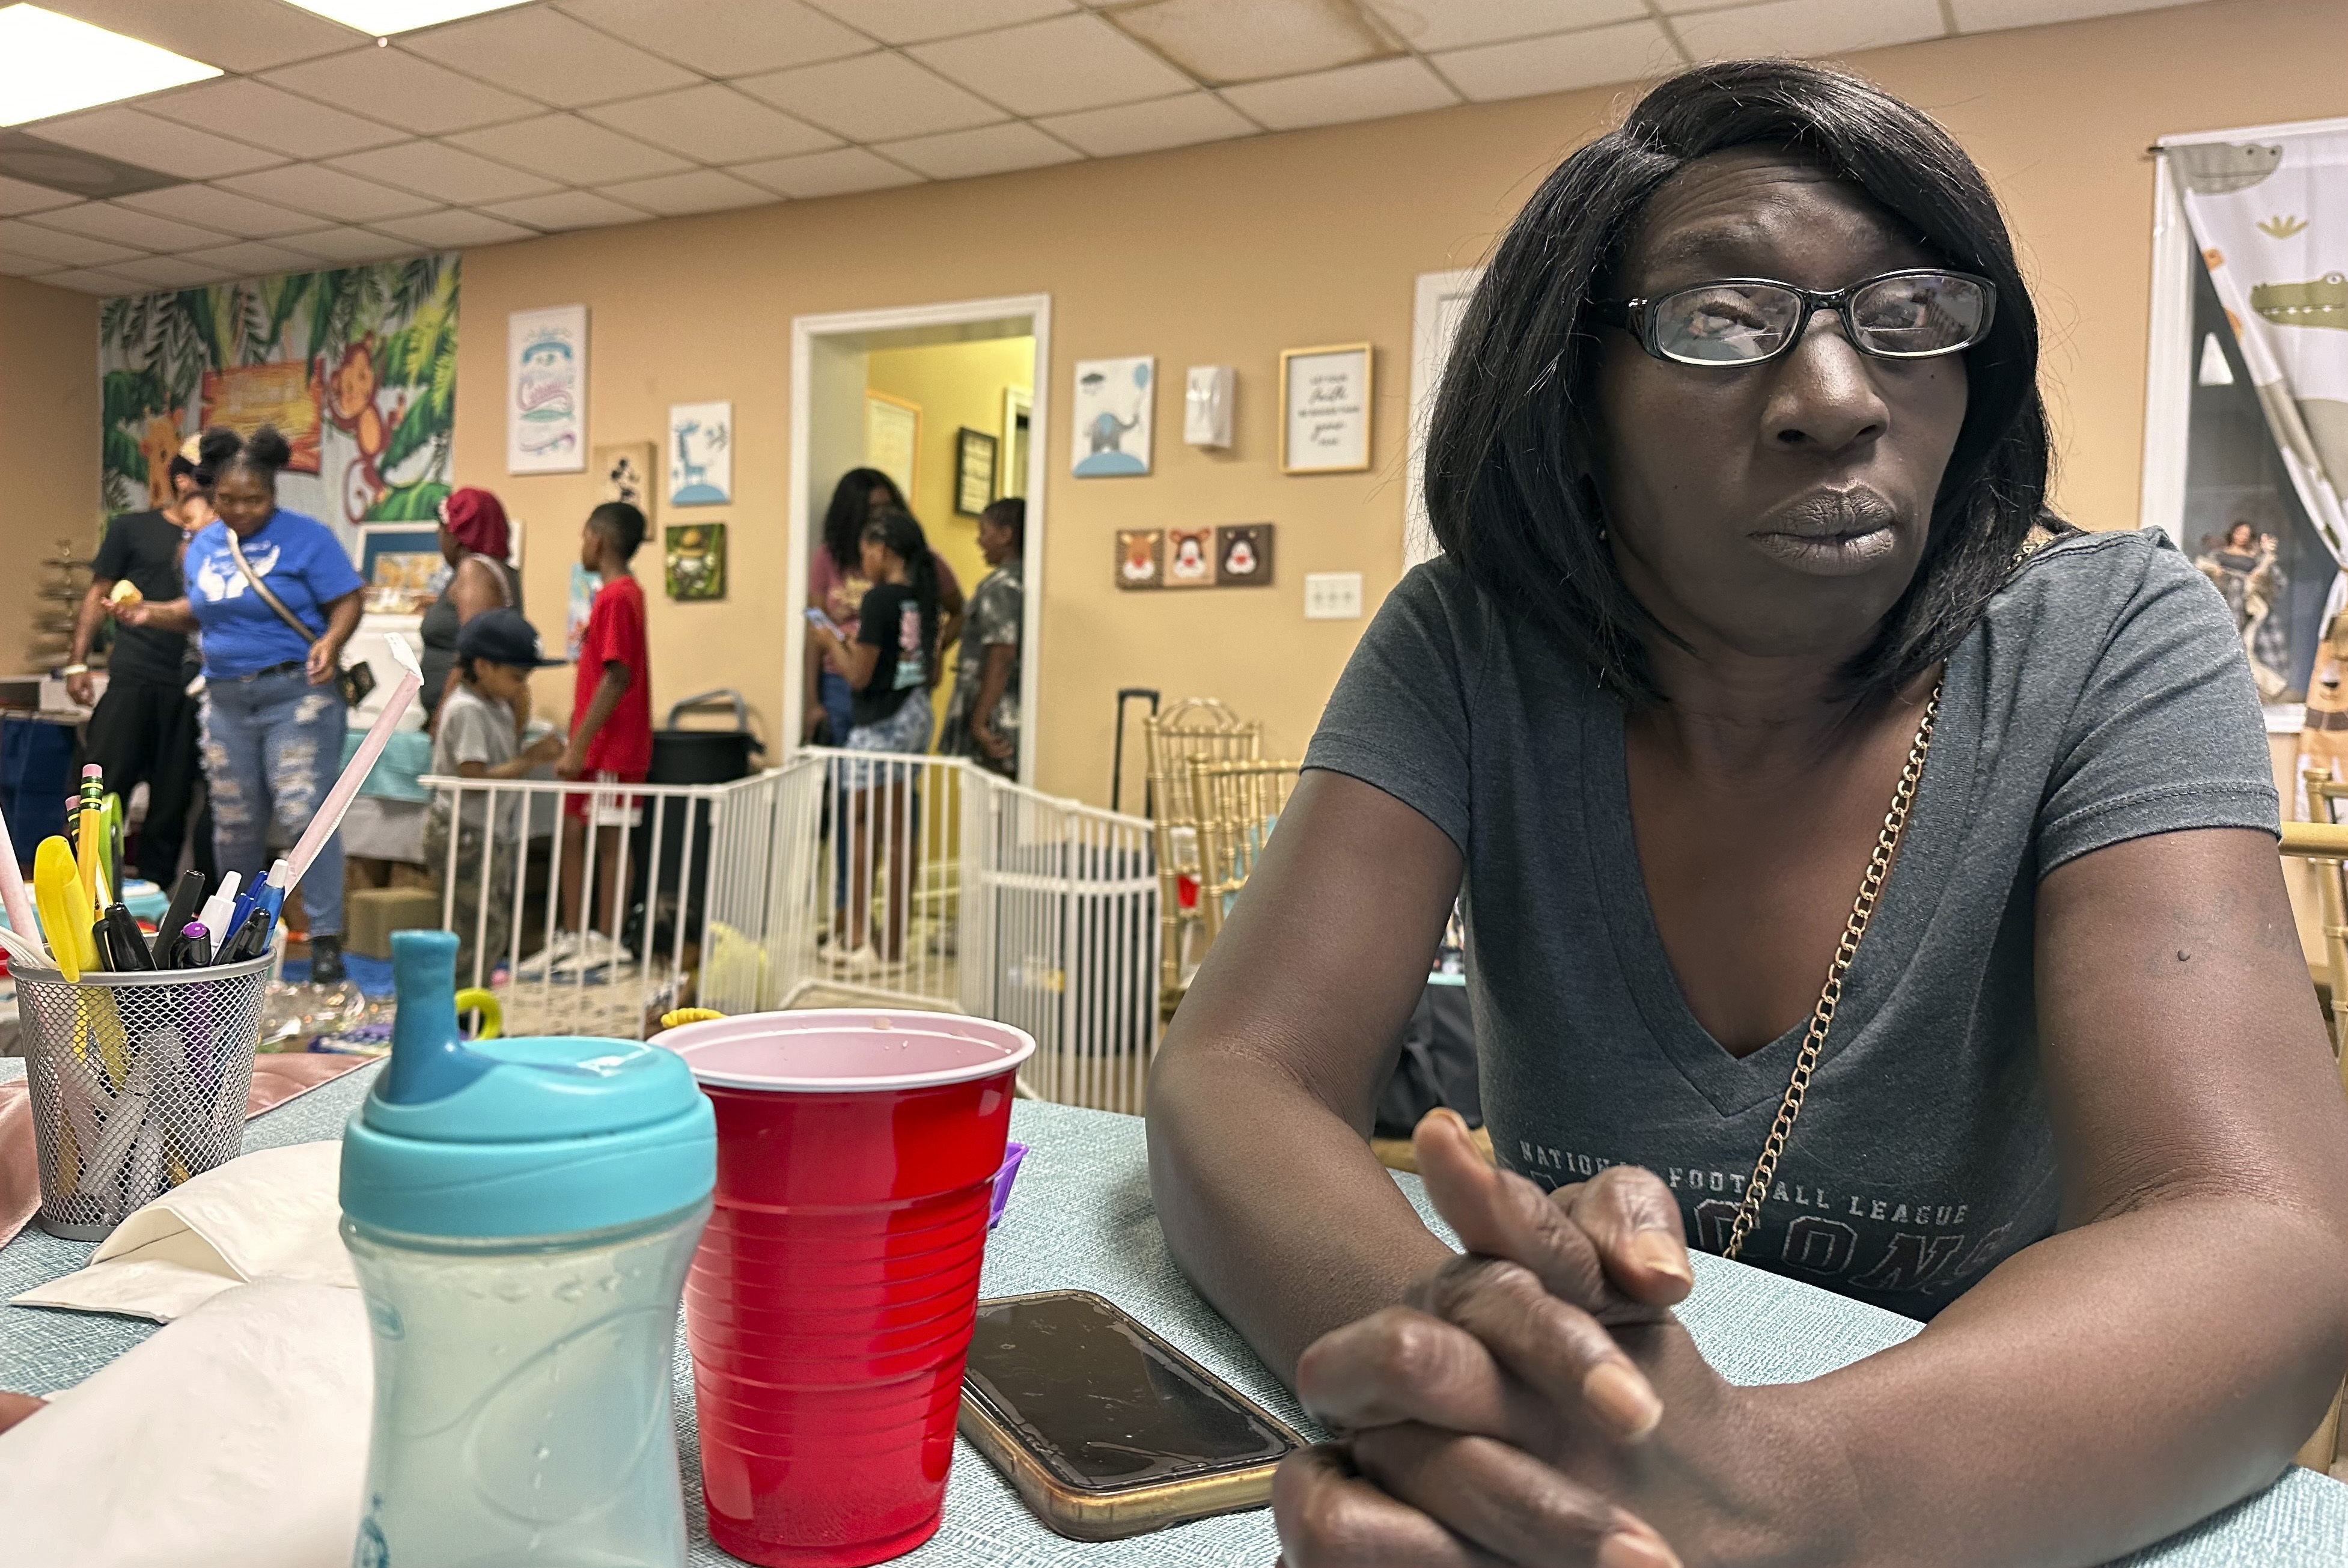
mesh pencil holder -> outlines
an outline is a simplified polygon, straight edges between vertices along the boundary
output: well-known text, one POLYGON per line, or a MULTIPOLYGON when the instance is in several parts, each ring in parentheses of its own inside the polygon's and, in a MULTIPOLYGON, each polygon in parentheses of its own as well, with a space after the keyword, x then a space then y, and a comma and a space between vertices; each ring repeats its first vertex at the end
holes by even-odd
POLYGON ((15 975, 39 1162, 39 1227, 53 1235, 77 1241, 101 1241, 136 1209, 197 1173, 219 1167, 240 1153, 271 957, 198 970, 86 974, 76 984, 54 971, 16 969, 15 975))

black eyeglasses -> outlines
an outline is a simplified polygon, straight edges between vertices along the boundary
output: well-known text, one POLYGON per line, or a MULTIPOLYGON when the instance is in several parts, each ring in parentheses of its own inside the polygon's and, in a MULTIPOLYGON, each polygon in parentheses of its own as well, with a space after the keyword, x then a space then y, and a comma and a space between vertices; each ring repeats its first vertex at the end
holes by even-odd
POLYGON ((1649 355, 1668 362, 1707 366, 1743 366, 1765 362, 1793 348, 1816 311, 1835 311, 1851 345, 1864 354, 1895 360, 1926 358, 1963 350, 1986 337, 1994 315, 1996 285, 1979 276, 1941 269, 1909 269, 1881 274, 1830 293, 1815 292, 1768 279, 1728 279, 1697 284, 1655 298, 1597 303, 1599 320, 1631 331, 1649 355))

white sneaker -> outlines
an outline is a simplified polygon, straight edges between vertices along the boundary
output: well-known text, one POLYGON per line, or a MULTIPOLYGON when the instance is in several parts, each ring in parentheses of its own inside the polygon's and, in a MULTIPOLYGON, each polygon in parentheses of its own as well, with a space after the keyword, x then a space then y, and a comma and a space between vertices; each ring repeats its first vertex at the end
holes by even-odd
POLYGON ((838 978, 870 978, 901 970, 902 964, 884 959, 874 947, 868 944, 850 952, 833 954, 829 961, 831 974, 838 978))
POLYGON ((575 933, 561 932, 538 954, 524 961, 517 973, 518 979, 537 980, 551 975, 559 978, 576 978, 583 968, 591 980, 611 973, 633 973, 636 959, 623 945, 600 932, 575 933))

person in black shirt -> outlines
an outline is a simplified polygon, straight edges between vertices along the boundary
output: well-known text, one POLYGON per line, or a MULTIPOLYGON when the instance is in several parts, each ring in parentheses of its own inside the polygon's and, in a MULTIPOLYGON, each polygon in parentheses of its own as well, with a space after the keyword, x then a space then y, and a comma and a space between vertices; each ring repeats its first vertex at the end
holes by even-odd
MULTIPOLYGON (((100 622, 110 615, 118 623, 107 667, 108 686, 87 726, 83 755, 104 769, 106 784, 128 804, 138 782, 148 783, 148 808, 132 858, 139 874, 168 889, 176 875, 189 808, 198 778, 198 700, 186 694, 188 636, 148 623, 149 607, 184 598, 180 562, 187 538, 213 520, 204 483, 205 453, 217 444, 209 434, 193 441, 170 462, 175 500, 167 508, 123 514, 111 521, 93 562, 92 580, 77 612, 69 662, 63 671, 71 700, 88 707, 95 684, 87 658, 100 622)), ((199 867, 211 857, 208 834, 197 843, 199 867)))
MULTIPOLYGON (((855 639, 844 642, 829 620, 814 626, 817 642, 851 686, 853 725, 845 740, 849 751, 920 757, 928 748, 933 717, 931 700, 941 614, 937 564, 917 520, 893 507, 873 516, 860 537, 862 573, 874 585, 861 599, 855 639)), ((857 758, 844 765, 844 788, 853 793, 850 889, 844 940, 834 943, 835 966, 860 975, 901 961, 915 855, 911 784, 915 766, 857 758), (887 917, 877 952, 869 944, 869 885, 879 856, 871 818, 880 810, 888 870, 887 917)))

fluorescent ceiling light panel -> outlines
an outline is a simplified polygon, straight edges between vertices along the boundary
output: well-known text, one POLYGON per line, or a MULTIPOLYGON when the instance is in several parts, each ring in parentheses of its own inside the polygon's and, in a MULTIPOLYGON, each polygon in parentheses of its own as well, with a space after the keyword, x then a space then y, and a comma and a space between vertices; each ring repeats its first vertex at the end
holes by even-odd
POLYGON ((374 36, 386 36, 514 6, 524 0, 289 0, 298 7, 374 36))
POLYGON ((20 124, 221 76, 221 70, 157 46, 26 3, 0 6, 0 125, 20 124))

